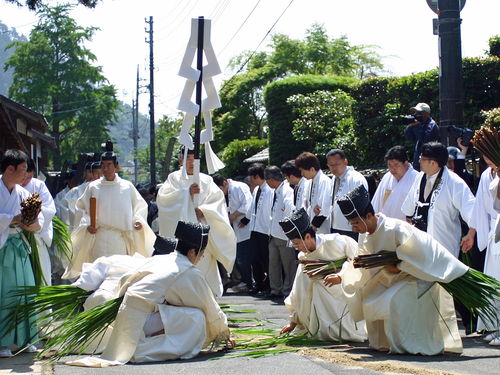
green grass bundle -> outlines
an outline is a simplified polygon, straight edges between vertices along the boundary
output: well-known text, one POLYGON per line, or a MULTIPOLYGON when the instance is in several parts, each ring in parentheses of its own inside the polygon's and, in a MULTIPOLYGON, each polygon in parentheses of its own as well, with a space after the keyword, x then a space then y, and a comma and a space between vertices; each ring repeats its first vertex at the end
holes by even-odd
POLYGON ((53 227, 53 238, 52 243, 55 250, 55 254, 59 260, 66 258, 70 262, 72 259, 72 249, 71 234, 69 230, 69 226, 61 221, 57 216, 54 216, 52 221, 53 227))
POLYGON ((322 279, 330 274, 334 274, 340 271, 343 265, 347 258, 343 258, 335 261, 327 260, 297 260, 296 263, 303 265, 303 273, 306 273, 310 278, 315 279, 322 279))
POLYGON ((474 136, 471 142, 476 149, 482 154, 492 161, 496 166, 500 166, 500 135, 497 128, 496 129, 491 123, 489 127, 483 126, 478 130, 476 131, 474 136))
POLYGON ((21 235, 21 239, 25 242, 25 246, 29 249, 31 263, 33 271, 36 286, 42 286, 47 284, 42 268, 38 244, 36 240, 34 232, 23 229, 21 235))
MULTIPOLYGON (((476 316, 481 318, 487 328, 494 328, 499 325, 500 321, 498 316, 499 312, 495 306, 494 301, 500 300, 500 282, 493 277, 486 275, 479 271, 469 268, 465 274, 449 283, 439 282, 442 287, 453 296, 455 300, 459 302, 463 305, 476 316)), ((354 268, 367 268, 382 267, 388 264, 394 264, 400 261, 395 252, 383 251, 375 254, 362 255, 354 258, 354 268)))

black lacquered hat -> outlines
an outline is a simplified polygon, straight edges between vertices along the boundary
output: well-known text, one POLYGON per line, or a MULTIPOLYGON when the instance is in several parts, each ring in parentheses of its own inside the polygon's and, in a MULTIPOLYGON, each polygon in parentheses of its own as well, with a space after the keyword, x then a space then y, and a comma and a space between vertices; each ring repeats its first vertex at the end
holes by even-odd
POLYGON ((364 211, 368 208, 371 203, 369 193, 363 185, 360 185, 355 188, 336 201, 347 220, 352 220, 359 216, 364 211))
POLYGON ((103 147, 104 151, 101 156, 101 160, 113 160, 115 163, 117 159, 117 155, 114 152, 113 147, 113 143, 110 141, 105 142, 107 143, 100 145, 103 147))
POLYGON ((301 209, 295 211, 289 216, 279 222, 279 224, 283 230, 286 236, 291 240, 298 238, 302 238, 302 234, 309 228, 310 224, 310 219, 304 208, 299 208, 301 209))
POLYGON ((172 252, 176 249, 177 244, 177 240, 174 238, 166 237, 159 235, 158 235, 154 244, 154 249, 153 255, 157 255, 168 254, 172 252))
POLYGON ((188 222, 184 221, 179 221, 175 233, 175 237, 180 241, 187 245, 196 249, 202 249, 206 248, 208 241, 208 234, 211 226, 205 224, 188 222))

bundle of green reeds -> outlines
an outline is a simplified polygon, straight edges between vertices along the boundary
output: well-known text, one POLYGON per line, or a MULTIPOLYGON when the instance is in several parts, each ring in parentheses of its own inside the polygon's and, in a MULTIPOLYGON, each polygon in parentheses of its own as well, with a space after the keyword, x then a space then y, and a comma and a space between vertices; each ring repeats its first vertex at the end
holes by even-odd
POLYGON ((333 261, 329 260, 297 260, 296 263, 303 265, 303 273, 306 273, 310 278, 315 279, 322 279, 327 276, 339 272, 341 269, 343 264, 348 258, 343 258, 338 260, 333 261))
POLYGON ((60 261, 64 256, 70 263, 72 259, 72 249, 71 234, 69 230, 69 226, 63 222, 56 216, 54 216, 52 221, 53 227, 53 238, 52 243, 55 250, 55 254, 60 261))
MULTIPOLYGON (((465 274, 449 283, 439 282, 439 284, 457 300, 476 316, 480 317, 485 324, 487 328, 491 328, 498 327, 500 320, 498 316, 499 312, 495 306, 494 301, 500 300, 500 282, 496 279, 479 271, 469 268, 465 274)), ((376 254, 362 255, 354 258, 354 268, 369 268, 382 267, 388 264, 395 264, 400 261, 395 252, 386 251, 382 251, 376 254)))
POLYGON ((495 166, 500 166, 500 135, 498 129, 491 124, 488 126, 483 126, 478 130, 476 131, 474 136, 471 142, 476 149, 482 154, 492 161, 495 166))

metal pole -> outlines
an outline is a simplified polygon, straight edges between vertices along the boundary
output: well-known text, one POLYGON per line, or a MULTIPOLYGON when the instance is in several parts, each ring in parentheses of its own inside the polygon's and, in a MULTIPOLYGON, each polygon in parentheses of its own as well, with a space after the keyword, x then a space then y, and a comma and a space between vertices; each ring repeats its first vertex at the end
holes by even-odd
POLYGON ((194 159, 200 159, 200 144, 201 122, 201 111, 202 95, 203 73, 203 55, 204 23, 204 17, 200 16, 198 20, 198 34, 197 57, 197 68, 200 72, 200 75, 196 85, 196 103, 199 107, 199 111, 195 120, 195 124, 194 159))
POLYGON ((439 80, 440 122, 440 142, 448 146, 448 135, 447 126, 452 125, 463 127, 463 76, 462 67, 460 17, 460 5, 459 0, 438 0, 439 16, 439 55, 440 59, 439 80))
POLYGON ((137 74, 136 91, 136 95, 135 106, 133 109, 133 116, 134 122, 133 126, 134 150, 134 170, 135 184, 139 183, 138 182, 138 161, 137 157, 138 143, 138 116, 139 114, 138 109, 139 87, 139 66, 137 66, 137 74))
POLYGON ((156 185, 156 171, 155 148, 155 131, 154 108, 154 67, 153 44, 153 18, 154 17, 150 16, 150 20, 145 22, 150 25, 149 36, 149 41, 146 42, 150 44, 150 86, 149 84, 150 98, 149 110, 150 116, 150 163, 151 185, 156 185))

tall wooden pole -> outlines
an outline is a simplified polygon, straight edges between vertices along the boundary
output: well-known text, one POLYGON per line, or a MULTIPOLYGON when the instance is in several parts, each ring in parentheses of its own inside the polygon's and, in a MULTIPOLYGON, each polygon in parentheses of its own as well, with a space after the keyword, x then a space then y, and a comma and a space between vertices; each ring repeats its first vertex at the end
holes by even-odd
POLYGON ((196 85, 196 103, 199 107, 198 115, 196 116, 195 123, 194 158, 196 159, 200 159, 200 144, 201 122, 201 109, 202 97, 203 75, 203 52, 204 44, 203 46, 204 32, 204 17, 200 16, 198 20, 198 34, 197 57, 197 68, 200 72, 200 75, 196 85))
POLYGON ((153 18, 154 17, 150 16, 150 20, 145 22, 150 25, 149 36, 149 41, 145 41, 150 44, 150 82, 149 86, 150 96, 150 102, 149 107, 150 111, 150 163, 151 185, 156 185, 156 171, 155 148, 155 130, 154 107, 154 66, 153 43, 153 18))

